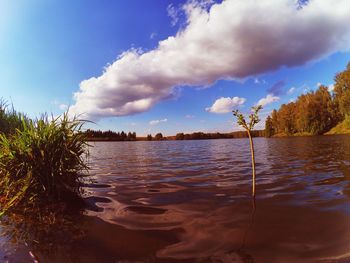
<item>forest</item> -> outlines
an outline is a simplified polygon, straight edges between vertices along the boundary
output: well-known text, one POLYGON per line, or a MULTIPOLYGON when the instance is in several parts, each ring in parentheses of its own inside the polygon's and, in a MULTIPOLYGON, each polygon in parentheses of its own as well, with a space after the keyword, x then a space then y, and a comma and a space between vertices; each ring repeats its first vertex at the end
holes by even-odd
POLYGON ((265 124, 265 133, 267 137, 276 136, 311 135, 333 134, 340 133, 350 133, 350 62, 344 71, 337 74, 334 79, 334 90, 329 90, 329 88, 321 84, 318 89, 299 96, 295 102, 291 102, 287 104, 283 104, 279 110, 274 110, 267 118, 265 124))
MULTIPOLYGON (((176 140, 194 140, 215 139, 220 139, 241 138, 247 138, 248 136, 246 132, 244 131, 235 131, 237 132, 227 133, 209 133, 197 132, 189 134, 180 133, 176 134, 175 139, 176 140)), ((252 131, 252 136, 255 137, 263 137, 265 134, 264 130, 254 130, 256 131, 252 131)))
POLYGON ((127 133, 123 131, 121 132, 115 132, 110 130, 106 131, 94 130, 89 129, 85 131, 85 133, 89 141, 135 141, 136 139, 136 132, 129 132, 127 133))

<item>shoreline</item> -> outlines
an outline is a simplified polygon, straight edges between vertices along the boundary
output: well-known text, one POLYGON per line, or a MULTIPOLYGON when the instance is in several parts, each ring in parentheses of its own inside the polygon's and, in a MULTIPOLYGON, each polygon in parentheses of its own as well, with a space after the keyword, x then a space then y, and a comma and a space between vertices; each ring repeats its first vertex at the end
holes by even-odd
MULTIPOLYGON (((166 137, 161 140, 147 140, 147 138, 138 137, 136 140, 116 140, 105 138, 90 138, 86 141, 91 142, 127 142, 148 141, 158 141, 156 142, 163 141, 191 141, 206 140, 210 140, 235 139, 244 139, 249 137, 241 137, 221 138, 210 138, 190 139, 178 140, 175 138, 170 138, 166 137)), ((260 136, 256 136, 253 138, 265 138, 269 139, 282 138, 305 137, 309 137, 328 136, 333 136, 350 135, 350 132, 346 133, 341 133, 329 134, 327 133, 319 135, 304 134, 286 135, 275 135, 270 137, 260 136)))

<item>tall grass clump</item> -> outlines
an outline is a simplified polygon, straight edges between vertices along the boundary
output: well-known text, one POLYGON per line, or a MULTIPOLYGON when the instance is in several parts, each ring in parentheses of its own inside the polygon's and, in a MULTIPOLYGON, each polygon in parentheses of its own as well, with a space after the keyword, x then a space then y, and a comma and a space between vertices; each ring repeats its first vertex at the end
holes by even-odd
POLYGON ((16 111, 13 107, 13 106, 10 107, 8 103, 2 99, 0 97, 0 134, 2 133, 7 135, 15 133, 16 129, 23 129, 23 122, 27 124, 29 120, 27 116, 23 114, 16 111))
POLYGON ((27 208, 31 207, 35 208, 43 205, 62 201, 66 202, 70 202, 74 199, 80 197, 81 191, 80 187, 83 176, 82 170, 88 169, 85 163, 88 144, 87 146, 85 134, 81 132, 83 123, 75 118, 70 120, 67 113, 57 119, 49 119, 47 115, 35 120, 22 119, 20 128, 16 128, 14 133, 10 135, 0 134, 0 215, 11 209, 20 207, 27 208))

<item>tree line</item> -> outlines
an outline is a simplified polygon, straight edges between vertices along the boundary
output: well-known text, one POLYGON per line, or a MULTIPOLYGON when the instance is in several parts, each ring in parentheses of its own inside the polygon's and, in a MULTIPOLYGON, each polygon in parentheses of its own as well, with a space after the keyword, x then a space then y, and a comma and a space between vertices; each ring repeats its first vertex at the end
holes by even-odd
POLYGON ((148 141, 157 140, 155 141, 163 140, 167 140, 167 138, 162 135, 164 134, 160 133, 157 133, 153 138, 152 134, 148 134, 146 138, 147 138, 148 141))
POLYGON ((320 135, 327 132, 340 123, 345 122, 343 121, 349 122, 350 116, 350 62, 346 69, 335 76, 334 91, 329 91, 328 87, 322 85, 315 91, 311 91, 298 97, 296 101, 285 104, 282 105, 279 110, 273 110, 271 116, 268 116, 265 123, 265 133, 268 138, 275 135, 287 136, 300 134, 315 135, 320 135))
POLYGON ((137 132, 129 132, 127 133, 123 131, 121 132, 116 132, 109 130, 108 131, 94 130, 89 129, 85 131, 85 133, 87 136, 88 140, 99 140, 118 141, 135 141, 137 136, 136 133, 137 132))
MULTIPOLYGON (((176 134, 175 139, 176 140, 195 140, 216 139, 220 139, 241 138, 247 138, 248 136, 246 132, 244 131, 235 131, 237 132, 225 133, 209 133, 197 132, 189 134, 180 133, 176 134)), ((252 136, 255 137, 261 137, 265 136, 265 134, 264 130, 254 130, 256 131, 252 131, 252 136)))

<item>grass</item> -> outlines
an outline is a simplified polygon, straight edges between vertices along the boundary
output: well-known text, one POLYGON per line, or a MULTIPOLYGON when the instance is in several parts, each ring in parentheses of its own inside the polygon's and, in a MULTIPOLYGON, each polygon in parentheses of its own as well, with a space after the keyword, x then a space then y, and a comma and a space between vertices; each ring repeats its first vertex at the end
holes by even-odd
POLYGON ((292 137, 290 136, 298 137, 313 136, 315 135, 309 132, 297 132, 299 133, 295 133, 291 135, 289 135, 285 133, 279 133, 272 136, 273 137, 278 137, 276 138, 283 137, 292 137))
POLYGON ((8 103, 1 99, 0 100, 0 133, 6 134, 9 135, 15 133, 16 129, 23 129, 23 122, 28 123, 29 120, 27 116, 21 113, 16 112, 13 107, 13 106, 10 107, 8 103))
POLYGON ((3 125, 0 131, 0 216, 11 209, 20 207, 24 209, 31 207, 38 207, 45 203, 50 204, 57 202, 69 202, 73 199, 79 198, 81 193, 81 183, 83 179, 82 171, 87 169, 86 162, 87 147, 86 136, 81 131, 83 123, 75 118, 70 120, 67 113, 60 117, 55 119, 49 119, 47 115, 35 120, 31 120, 13 110, 6 110, 3 103, 0 107, 0 121, 3 125))
POLYGON ((83 122, 75 118, 70 120, 67 113, 55 119, 44 116, 35 120, 31 120, 27 116, 16 111, 0 98, 0 207, 1 225, 5 227, 1 233, 13 242, 24 242, 35 248, 40 252, 55 252, 59 243, 63 249, 69 247, 75 239, 80 238, 83 234, 75 218, 81 215, 83 204, 81 196, 82 192, 81 187, 85 178, 84 171, 88 168, 86 164, 88 151, 87 137, 82 131, 83 122))
POLYGON ((326 135, 343 134, 350 134, 350 116, 347 116, 344 121, 340 123, 336 126, 332 128, 329 132, 326 133, 326 135))

